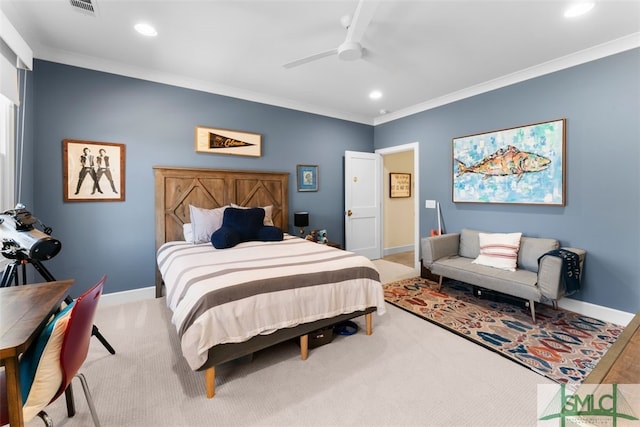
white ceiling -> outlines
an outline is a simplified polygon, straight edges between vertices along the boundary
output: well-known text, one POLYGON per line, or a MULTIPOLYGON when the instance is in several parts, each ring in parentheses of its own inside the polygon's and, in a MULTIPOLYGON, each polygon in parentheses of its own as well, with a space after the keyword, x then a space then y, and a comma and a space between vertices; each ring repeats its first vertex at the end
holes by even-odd
POLYGON ((358 0, 212 0, 208 1, 146 0, 92 0, 98 12, 92 17, 71 6, 69 0, 0 0, 0 8, 31 47, 36 58, 125 75, 301 110, 368 124, 377 124, 465 97, 629 49, 640 46, 640 1, 600 1, 589 14, 573 20, 564 19, 563 11, 571 2, 544 0, 463 1, 455 0, 430 1, 382 0, 363 36, 364 57, 354 61, 344 61, 332 56, 289 69, 282 67, 285 63, 336 47, 345 39, 347 30, 341 25, 341 17, 354 13, 358 0), (132 26, 141 20, 153 24, 160 34, 154 38, 145 38, 135 32, 132 26), (382 90, 383 98, 373 101, 367 95, 374 89, 382 90))

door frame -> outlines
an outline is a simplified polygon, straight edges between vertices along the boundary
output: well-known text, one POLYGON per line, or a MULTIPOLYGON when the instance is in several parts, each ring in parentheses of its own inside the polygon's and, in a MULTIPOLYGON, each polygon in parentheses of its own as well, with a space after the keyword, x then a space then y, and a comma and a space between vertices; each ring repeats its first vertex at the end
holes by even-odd
MULTIPOLYGON (((388 154, 393 154, 406 151, 413 151, 414 155, 414 177, 412 178, 414 194, 414 270, 419 276, 420 270, 420 256, 419 252, 420 236, 420 192, 419 186, 420 182, 419 175, 419 142, 413 142, 411 143, 403 144, 386 148, 376 149, 375 153, 379 154, 383 157, 388 154)), ((384 231, 384 210, 381 205, 381 217, 379 234, 382 240, 381 245, 381 249, 384 254, 384 243, 383 239, 384 231)), ((380 174, 381 180, 385 178, 383 175, 384 159, 380 164, 380 174)), ((380 200, 384 203, 384 199, 381 194, 380 200)), ((381 192, 383 187, 383 183, 380 184, 381 192)))

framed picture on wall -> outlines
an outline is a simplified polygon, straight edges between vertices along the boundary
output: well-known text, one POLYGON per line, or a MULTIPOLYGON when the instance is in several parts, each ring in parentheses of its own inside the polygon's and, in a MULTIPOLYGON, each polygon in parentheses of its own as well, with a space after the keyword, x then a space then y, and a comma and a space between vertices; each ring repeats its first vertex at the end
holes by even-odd
POLYGON ((63 143, 63 193, 65 202, 118 201, 125 201, 125 144, 65 139, 63 143))
POLYGON ((566 118, 550 121, 461 137, 452 139, 452 197, 454 203, 488 203, 546 205, 565 206, 565 150, 566 118))
POLYGON ((260 157, 262 144, 260 134, 225 129, 196 126, 195 143, 195 151, 201 153, 220 154, 256 157, 260 157))
POLYGON ((406 198, 411 196, 411 173, 390 173, 390 198, 406 198))
POLYGON ((318 165, 297 165, 297 190, 300 192, 311 192, 318 191, 318 165))

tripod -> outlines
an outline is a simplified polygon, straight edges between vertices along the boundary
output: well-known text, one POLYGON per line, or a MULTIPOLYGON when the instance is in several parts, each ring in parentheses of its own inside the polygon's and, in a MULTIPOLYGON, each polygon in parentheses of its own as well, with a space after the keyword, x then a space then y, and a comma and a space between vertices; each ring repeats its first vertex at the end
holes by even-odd
MULTIPOLYGON (((19 251, 12 252, 9 256, 3 252, 4 256, 14 260, 11 264, 6 267, 2 275, 0 283, 0 288, 11 286, 11 283, 14 282, 15 286, 19 286, 18 279, 18 267, 22 265, 22 281, 23 285, 26 284, 26 265, 31 264, 40 275, 48 282, 57 281, 52 275, 42 264, 39 260, 31 259, 26 255, 19 251)), ((92 330, 92 335, 96 337, 111 354, 115 354, 115 350, 113 348, 106 340, 99 331, 97 327, 94 324, 92 330)), ((70 304, 73 300, 70 295, 65 298, 65 303, 70 304)))

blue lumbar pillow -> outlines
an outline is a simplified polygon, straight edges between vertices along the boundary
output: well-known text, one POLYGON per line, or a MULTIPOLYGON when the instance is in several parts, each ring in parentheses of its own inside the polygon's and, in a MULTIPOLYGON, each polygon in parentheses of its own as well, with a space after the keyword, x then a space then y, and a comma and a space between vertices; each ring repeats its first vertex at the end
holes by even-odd
POLYGON ((232 247, 236 245, 241 242, 240 235, 232 228, 224 225, 211 234, 211 242, 213 246, 217 249, 224 249, 232 247))
POLYGON ((280 228, 273 226, 262 226, 258 231, 256 240, 263 241, 283 241, 283 232, 280 228))
POLYGON ((222 226, 231 228, 233 230, 239 235, 241 241, 249 241, 254 239, 257 235, 258 231, 263 225, 265 213, 264 209, 260 208, 241 209, 231 207, 226 209, 224 213, 222 226))
POLYGON ((283 239, 283 233, 281 229, 273 226, 263 226, 265 213, 264 208, 257 208, 243 209, 228 207, 224 212, 222 226, 211 235, 211 242, 214 247, 218 249, 224 249, 232 247, 240 243, 250 241, 278 241, 283 239))

